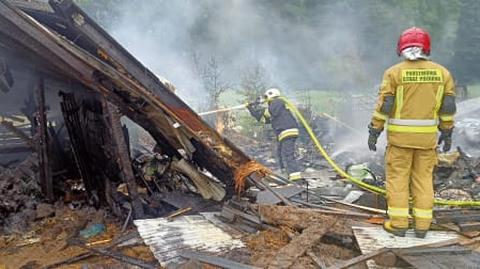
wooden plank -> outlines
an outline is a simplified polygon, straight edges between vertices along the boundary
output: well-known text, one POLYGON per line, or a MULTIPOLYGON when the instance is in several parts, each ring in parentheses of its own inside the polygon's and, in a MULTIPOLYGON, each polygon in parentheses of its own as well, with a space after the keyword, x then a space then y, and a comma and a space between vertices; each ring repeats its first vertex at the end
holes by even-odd
POLYGON ((304 255, 307 250, 308 250, 320 241, 321 237, 336 223, 337 219, 330 219, 328 221, 311 226, 303 230, 301 235, 293 238, 289 244, 280 249, 270 262, 267 268, 271 269, 276 268, 289 268, 300 257, 304 255))
POLYGON ((333 202, 343 205, 355 208, 373 213, 382 214, 382 215, 386 215, 386 210, 379 209, 375 208, 368 207, 354 204, 329 198, 324 196, 322 196, 322 199, 333 202))
POLYGON ((456 232, 456 233, 466 237, 469 238, 474 238, 480 235, 480 231, 465 232, 461 231, 459 227, 455 224, 451 223, 446 223, 448 224, 439 224, 437 225, 447 230, 456 232))
MULTIPOLYGON (((452 232, 430 231, 425 239, 416 238, 413 230, 408 230, 406 237, 396 237, 386 232, 381 226, 363 227, 353 226, 352 229, 358 244, 363 254, 367 254, 383 248, 393 249, 397 249, 434 247, 441 247, 451 245, 458 243, 458 235, 452 232)), ((383 254, 374 261, 379 265, 384 266, 394 266, 397 261, 397 257, 390 252, 383 254)), ((369 261, 369 264, 374 263, 373 261, 369 261)))
POLYGON ((259 269, 261 268, 257 267, 240 263, 223 258, 219 257, 202 254, 190 251, 185 251, 181 253, 182 257, 194 260, 201 261, 201 262, 221 267, 221 268, 232 269, 259 269))
POLYGON ((398 254, 401 258, 409 263, 413 266, 417 268, 443 268, 447 269, 454 268, 477 268, 480 260, 480 254, 475 253, 468 249, 463 250, 459 249, 456 251, 448 251, 448 249, 431 249, 430 253, 426 252, 419 255, 406 255, 399 252, 398 254))
POLYGON ((461 223, 457 224, 462 232, 471 232, 480 231, 480 222, 473 222, 471 223, 461 223))
POLYGON ((306 253, 315 263, 316 264, 318 265, 320 269, 324 269, 327 268, 327 267, 326 263, 311 250, 308 250, 306 253))
POLYGON ((375 251, 355 257, 355 258, 345 261, 343 261, 328 267, 327 269, 344 269, 360 263, 374 258, 380 255, 390 251, 390 250, 386 248, 382 248, 375 251))
POLYGON ((454 215, 447 215, 436 217, 435 218, 435 219, 438 224, 452 223, 459 223, 475 221, 480 221, 480 214, 456 214, 454 215))
POLYGON ((452 247, 436 248, 431 248, 433 247, 425 248, 414 248, 402 250, 395 251, 396 254, 402 256, 412 256, 427 255, 431 254, 435 255, 446 254, 469 254, 473 251, 472 250, 461 246, 450 246, 452 247))
POLYGON ((389 248, 407 248, 425 246, 436 244, 440 244, 441 247, 445 242, 452 243, 458 242, 458 236, 455 232, 435 231, 429 231, 424 239, 418 238, 417 239, 413 230, 408 230, 405 237, 397 237, 387 232, 381 227, 376 226, 368 227, 353 226, 352 228, 356 239, 362 252, 365 253, 379 249, 384 247, 389 248))

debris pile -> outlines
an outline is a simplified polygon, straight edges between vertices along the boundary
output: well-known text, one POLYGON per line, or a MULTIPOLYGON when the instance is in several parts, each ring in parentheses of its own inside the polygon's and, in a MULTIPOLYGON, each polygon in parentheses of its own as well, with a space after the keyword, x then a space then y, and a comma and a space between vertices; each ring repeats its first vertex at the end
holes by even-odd
POLYGON ((37 156, 33 154, 21 163, 13 168, 1 171, 0 176, 0 227, 6 232, 13 232, 11 231, 23 232, 28 228, 28 224, 35 219, 35 209, 40 202, 42 197, 40 187, 38 183, 38 169, 37 156))
POLYGON ((447 154, 443 154, 439 155, 439 162, 435 174, 434 182, 437 196, 443 199, 462 200, 476 200, 480 199, 480 159, 472 157, 464 153, 462 149, 458 146, 457 151, 447 154))

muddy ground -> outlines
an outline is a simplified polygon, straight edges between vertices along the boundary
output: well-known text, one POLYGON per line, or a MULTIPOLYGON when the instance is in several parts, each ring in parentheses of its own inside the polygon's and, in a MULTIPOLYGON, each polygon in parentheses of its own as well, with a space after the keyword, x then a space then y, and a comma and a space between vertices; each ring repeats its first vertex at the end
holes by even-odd
MULTIPOLYGON (((120 234, 122 224, 111 218, 102 210, 96 210, 92 208, 86 208, 78 210, 72 210, 65 206, 55 209, 54 216, 45 218, 36 222, 34 226, 28 232, 21 234, 15 234, 8 236, 0 236, 0 268, 13 269, 40 268, 89 252, 81 248, 73 245, 69 241, 78 235, 79 231, 91 224, 98 223, 104 223, 106 227, 106 232, 90 238, 86 241, 96 247, 100 247, 107 244, 120 234)), ((73 264, 60 266, 56 268, 132 268, 115 260, 103 257, 96 256, 73 264), (82 267, 87 264, 89 267, 82 267)), ((147 246, 141 244, 128 247, 121 251, 122 253, 148 261, 154 261, 155 259, 147 246)), ((133 231, 130 228, 126 233, 133 231)))

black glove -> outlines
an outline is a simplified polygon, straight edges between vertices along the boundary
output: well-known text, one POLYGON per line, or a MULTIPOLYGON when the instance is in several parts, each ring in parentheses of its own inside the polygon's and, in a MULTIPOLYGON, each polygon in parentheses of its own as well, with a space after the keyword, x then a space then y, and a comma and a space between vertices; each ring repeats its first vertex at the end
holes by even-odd
POLYGON ((254 102, 250 103, 247 103, 247 108, 251 114, 258 110, 258 103, 254 102))
POLYGON ((368 127, 369 128, 369 132, 368 145, 370 150, 372 151, 376 151, 376 144, 379 136, 383 130, 384 129, 380 129, 380 130, 373 127, 371 123, 368 127))
POLYGON ((438 145, 442 144, 443 142, 443 152, 448 152, 451 148, 452 140, 452 136, 453 128, 451 129, 440 130, 441 134, 438 141, 438 145))
POLYGON ((258 102, 253 102, 255 103, 249 103, 247 104, 247 108, 252 116, 259 121, 260 121, 263 115, 263 113, 264 109, 262 108, 258 102))

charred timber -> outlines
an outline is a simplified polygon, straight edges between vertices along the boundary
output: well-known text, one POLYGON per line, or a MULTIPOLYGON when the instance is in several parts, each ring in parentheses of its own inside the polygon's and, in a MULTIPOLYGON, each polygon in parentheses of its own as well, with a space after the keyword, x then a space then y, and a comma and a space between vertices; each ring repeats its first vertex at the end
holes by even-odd
POLYGON ((45 106, 45 82, 44 78, 40 75, 38 75, 38 79, 36 87, 36 92, 38 112, 38 129, 37 127, 38 134, 38 141, 37 139, 38 148, 37 150, 39 158, 40 174, 40 180, 42 191, 47 199, 50 201, 54 201, 53 184, 52 174, 51 170, 50 161, 50 153, 49 140, 47 128, 47 118, 45 106))
POLYGON ((223 138, 211 128, 192 110, 162 83, 149 71, 137 61, 84 13, 70 1, 50 1, 58 16, 63 14, 64 18, 70 20, 69 30, 73 28, 91 41, 89 47, 80 47, 72 42, 61 37, 41 26, 33 19, 11 5, 5 0, 0 0, 0 22, 2 26, 0 32, 21 44, 71 78, 80 81, 89 88, 102 94, 121 109, 123 113, 129 116, 134 115, 137 122, 154 136, 159 143, 168 144, 171 151, 175 151, 183 147, 182 141, 190 140, 195 147, 196 151, 208 149, 213 154, 193 154, 196 152, 187 152, 190 156, 194 156, 194 161, 208 169, 213 174, 230 186, 234 170, 241 165, 249 161, 248 157, 237 148, 223 138), (92 53, 91 44, 97 48, 96 53, 92 53), (177 127, 171 126, 173 121, 177 127), (174 128, 181 129, 177 133, 174 128))
POLYGON ((113 140, 113 150, 117 159, 118 164, 120 168, 120 174, 123 180, 127 185, 127 187, 132 204, 135 218, 140 219, 144 218, 144 212, 142 203, 137 189, 138 187, 135 181, 135 178, 128 150, 127 142, 125 138, 121 122, 120 120, 121 116, 118 111, 117 107, 105 100, 103 100, 102 104, 107 116, 107 120, 109 124, 111 136, 113 140))

